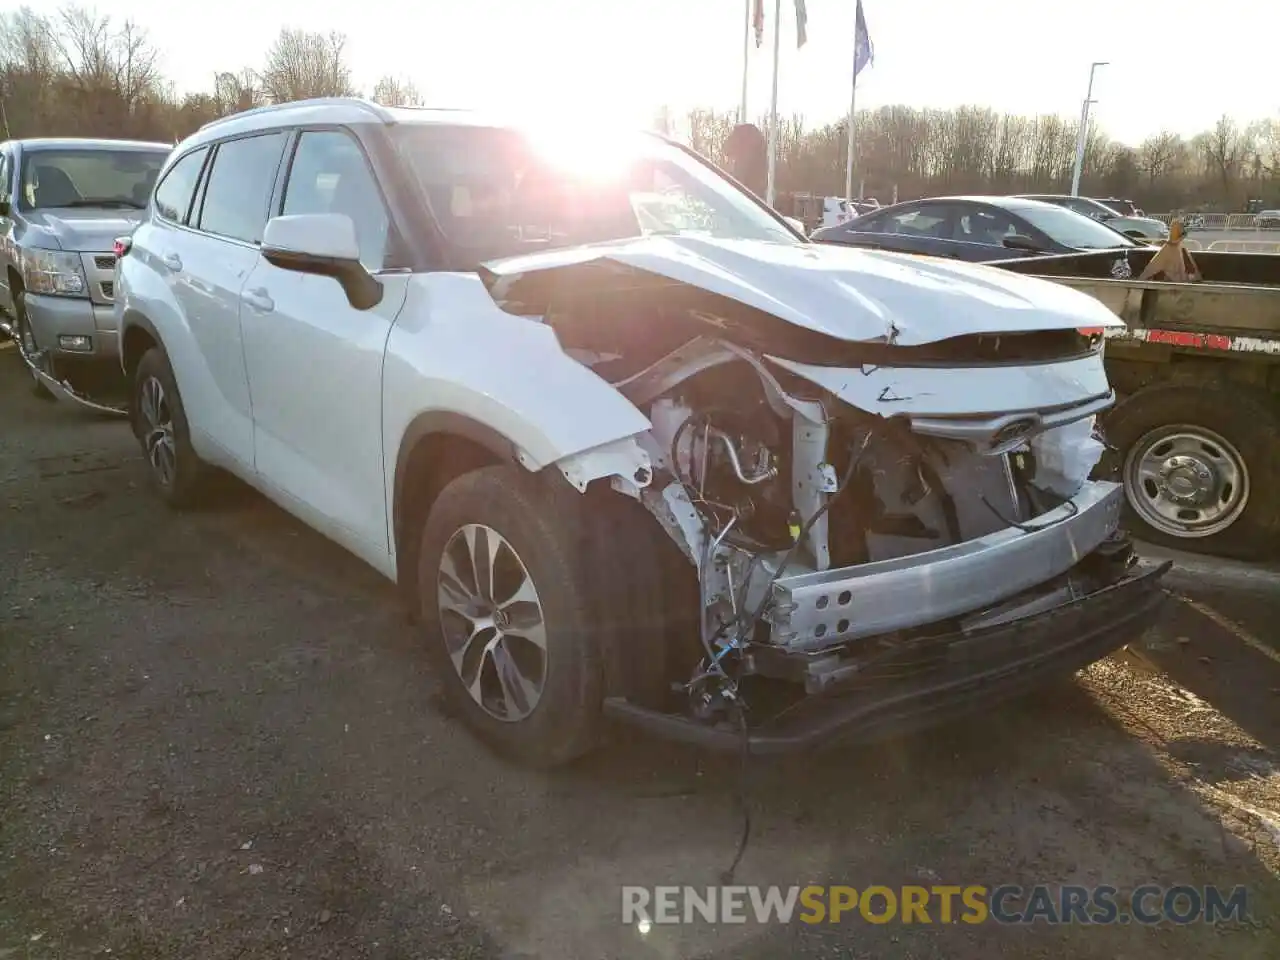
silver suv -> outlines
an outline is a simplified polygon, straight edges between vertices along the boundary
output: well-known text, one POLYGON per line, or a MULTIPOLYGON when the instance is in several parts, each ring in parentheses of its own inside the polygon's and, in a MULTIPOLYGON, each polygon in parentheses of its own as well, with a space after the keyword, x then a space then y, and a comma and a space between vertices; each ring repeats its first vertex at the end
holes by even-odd
POLYGON ((47 394, 46 377, 58 381, 76 368, 76 361, 114 360, 118 354, 113 311, 115 238, 130 233, 143 216, 157 175, 172 149, 169 144, 113 140, 29 139, 0 143, 0 303, 13 321, 12 330, 32 368, 38 394, 47 394))

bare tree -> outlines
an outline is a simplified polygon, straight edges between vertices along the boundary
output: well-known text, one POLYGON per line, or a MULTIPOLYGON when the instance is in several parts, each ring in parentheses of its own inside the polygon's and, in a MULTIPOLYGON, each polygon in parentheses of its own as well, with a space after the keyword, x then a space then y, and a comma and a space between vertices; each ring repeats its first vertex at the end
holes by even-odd
POLYGON ((37 127, 52 95, 54 82, 59 74, 59 63, 46 20, 24 7, 14 12, 0 14, 0 103, 5 136, 16 136, 37 127))
POLYGON ((422 106, 425 102, 417 88, 410 80, 400 78, 390 75, 384 75, 376 84, 373 91, 372 98, 375 102, 389 106, 422 106))
POLYGON ((60 73, 55 92, 70 111, 78 114, 78 123, 91 135, 137 135, 147 124, 147 119, 163 97, 162 82, 158 68, 158 54, 144 30, 128 19, 117 23, 109 16, 97 14, 77 6, 66 6, 51 20, 45 20, 47 41, 60 73))
POLYGON ((46 80, 55 72, 57 65, 57 53, 51 42, 51 32, 47 21, 25 6, 13 12, 0 14, 0 57, 5 69, 21 70, 46 80))
POLYGON ((268 54, 266 65, 261 75, 262 89, 269 101, 276 103, 326 96, 347 96, 355 94, 349 67, 344 60, 346 37, 339 33, 321 34, 285 27, 280 33, 268 54))
POLYGON ((1147 177, 1150 184, 1154 185, 1156 181, 1170 174, 1183 149, 1182 139, 1175 133, 1165 131, 1146 138, 1139 147, 1137 153, 1137 163, 1139 168, 1147 177))
MULTIPOLYGON (((138 25, 69 5, 45 17, 23 7, 0 14, 0 118, 5 136, 126 136, 174 141, 214 118, 267 103, 355 92, 342 35, 286 29, 276 38, 261 72, 248 69, 217 71, 210 90, 177 92, 160 73, 156 51, 138 25)), ((854 182, 869 196, 911 198, 954 192, 997 193, 1062 191, 1070 181, 1076 138, 1075 121, 1061 117, 1002 115, 979 105, 944 111, 895 105, 858 113, 855 132, 854 182)), ((1245 196, 1280 207, 1280 116, 1249 123, 1223 117, 1213 128, 1188 140, 1172 132, 1159 132, 1133 149, 1109 139, 1098 126, 1087 131, 1082 191, 1088 194, 1126 196, 1152 211, 1192 208, 1225 211, 1239 209, 1245 196)), ((846 121, 808 126, 801 116, 779 118, 776 181, 779 191, 842 195, 845 179, 846 121)), ((705 108, 677 113, 663 108, 653 124, 718 163, 724 163, 724 142, 739 118, 732 112, 705 108)), ((388 104, 419 104, 423 97, 408 80, 390 74, 375 84, 373 98, 388 104)), ((584 127, 597 126, 601 117, 582 117, 584 127)), ((756 116, 756 125, 767 131, 767 120, 756 116)))
POLYGON ((220 114, 226 114, 239 112, 263 105, 265 101, 262 80, 256 72, 248 67, 236 72, 220 72, 215 75, 213 99, 216 103, 220 114))
POLYGON ((1260 173, 1269 178, 1280 177, 1280 121, 1268 118, 1254 125, 1251 131, 1251 138, 1254 143, 1260 173))
POLYGON ((1209 172, 1218 179, 1221 189, 1219 196, 1226 201, 1231 200, 1243 167, 1252 152, 1252 146, 1249 135, 1230 117, 1224 114, 1211 130, 1197 138, 1198 144, 1209 172))

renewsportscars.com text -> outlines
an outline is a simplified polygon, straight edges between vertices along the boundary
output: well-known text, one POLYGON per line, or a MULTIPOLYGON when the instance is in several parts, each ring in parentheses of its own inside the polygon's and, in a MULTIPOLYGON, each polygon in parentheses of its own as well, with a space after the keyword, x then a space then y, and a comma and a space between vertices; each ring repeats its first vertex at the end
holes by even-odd
POLYGON ((710 887, 670 886, 622 888, 622 923, 646 928, 652 925, 703 923, 816 924, 848 922, 923 924, 1035 924, 1187 924, 1245 920, 1249 891, 1240 885, 1228 891, 1212 886, 1166 885, 1141 885, 1126 893, 1113 886, 936 885, 891 887, 875 885, 860 889, 850 886, 732 886, 710 887))

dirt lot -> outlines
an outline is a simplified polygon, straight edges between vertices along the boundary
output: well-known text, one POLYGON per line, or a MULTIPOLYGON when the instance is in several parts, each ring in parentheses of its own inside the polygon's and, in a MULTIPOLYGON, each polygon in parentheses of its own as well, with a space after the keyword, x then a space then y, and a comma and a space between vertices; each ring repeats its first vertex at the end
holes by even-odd
POLYGON ((738 839, 737 762, 620 733, 602 754, 571 771, 537 775, 496 761, 440 710, 418 641, 380 578, 251 493, 194 516, 168 514, 142 490, 141 466, 125 426, 33 399, 7 351, 0 363, 0 958, 373 958, 656 957, 1095 958, 1184 957, 1229 960, 1280 957, 1280 659, 1274 658, 1280 577, 1251 581, 1209 565, 1176 581, 1190 601, 1170 601, 1164 622, 1122 653, 1034 699, 932 734, 812 760, 759 764, 749 772, 753 830, 738 883, 954 884, 1248 885, 1249 918, 1220 926, 870 925, 857 917, 838 926, 657 926, 646 935, 620 925, 621 884, 715 883, 738 839))

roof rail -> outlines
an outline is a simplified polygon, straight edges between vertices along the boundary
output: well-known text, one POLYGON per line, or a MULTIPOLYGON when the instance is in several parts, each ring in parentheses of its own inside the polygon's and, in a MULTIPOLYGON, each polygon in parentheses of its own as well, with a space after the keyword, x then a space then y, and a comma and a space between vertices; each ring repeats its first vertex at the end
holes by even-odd
POLYGON ((198 130, 203 131, 227 122, 250 116, 256 116, 299 107, 322 106, 326 105, 355 107, 364 109, 382 122, 392 122, 393 118, 382 106, 362 98, 354 97, 319 97, 264 105, 217 118, 202 125, 198 130))

